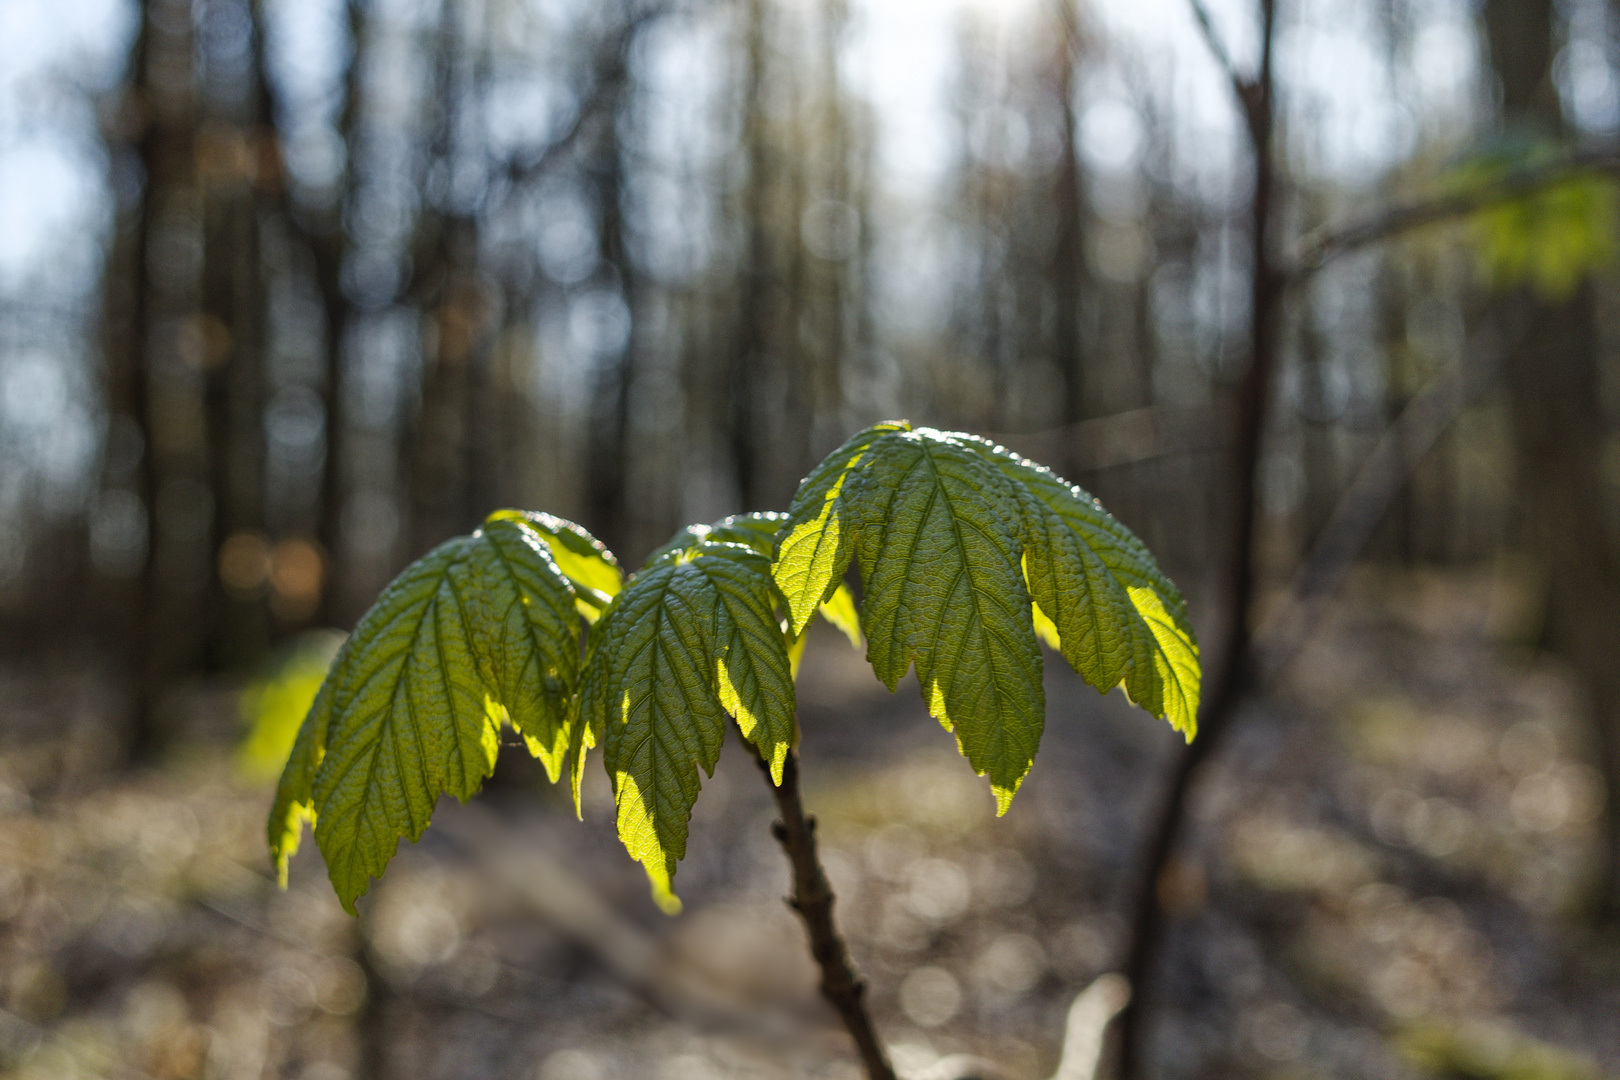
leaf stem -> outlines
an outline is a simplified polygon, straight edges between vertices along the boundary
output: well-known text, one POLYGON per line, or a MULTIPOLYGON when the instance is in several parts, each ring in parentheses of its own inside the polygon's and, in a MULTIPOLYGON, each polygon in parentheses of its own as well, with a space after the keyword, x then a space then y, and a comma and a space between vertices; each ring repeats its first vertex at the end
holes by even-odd
POLYGON ((800 794, 797 751, 789 751, 784 764, 781 785, 770 784, 769 771, 760 759, 781 816, 771 830, 790 860, 794 882, 793 896, 786 901, 804 921, 812 953, 821 971, 820 991, 839 1016, 856 1045, 869 1080, 897 1080, 864 1001, 866 985, 854 969, 846 945, 833 922, 834 895, 817 854, 815 817, 805 814, 800 794))

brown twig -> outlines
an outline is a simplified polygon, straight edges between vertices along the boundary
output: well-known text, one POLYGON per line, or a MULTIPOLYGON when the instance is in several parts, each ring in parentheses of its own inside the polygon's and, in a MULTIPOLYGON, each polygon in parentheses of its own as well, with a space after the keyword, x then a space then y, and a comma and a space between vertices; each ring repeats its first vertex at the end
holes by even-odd
POLYGON ((1512 170, 1495 180, 1472 189, 1396 204, 1345 225, 1330 228, 1325 226, 1306 235, 1285 272, 1293 281, 1309 276, 1335 258, 1415 229, 1460 217, 1529 195, 1586 173, 1620 173, 1620 148, 1609 145, 1576 149, 1543 164, 1512 170))
POLYGON ((865 983, 857 974, 833 919, 834 895, 817 854, 814 817, 806 814, 801 801, 797 751, 788 751, 780 785, 770 784, 781 817, 771 828, 793 867, 794 891, 788 902, 804 921, 813 956, 821 971, 820 991, 839 1016, 855 1042, 869 1080, 896 1080, 896 1075, 877 1034, 865 1001, 865 983))
MULTIPOLYGON (((1307 639, 1321 616, 1320 599, 1338 587, 1353 560, 1370 539, 1415 468, 1471 401, 1493 382, 1505 362, 1523 340, 1527 326, 1494 327, 1466 350, 1482 358, 1451 374, 1437 376, 1401 412, 1366 459, 1295 576, 1282 607, 1229 662, 1201 718, 1221 731, 1249 692, 1268 688, 1307 639)), ((1150 979, 1163 931, 1163 913, 1158 894, 1160 880, 1172 854, 1198 767, 1209 758, 1213 743, 1207 730, 1178 760, 1167 797, 1143 861, 1145 867, 1125 969, 1139 984, 1150 979)), ((1125 1035, 1140 1037, 1140 1019, 1135 1028, 1125 1026, 1125 1035)), ((1125 1063, 1135 1063, 1128 1051, 1125 1063)))

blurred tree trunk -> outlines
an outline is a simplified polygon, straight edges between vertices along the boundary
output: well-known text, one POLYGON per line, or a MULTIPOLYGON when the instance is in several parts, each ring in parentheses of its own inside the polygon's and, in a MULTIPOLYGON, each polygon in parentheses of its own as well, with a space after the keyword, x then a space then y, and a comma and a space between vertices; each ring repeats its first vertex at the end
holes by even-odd
POLYGON ((1223 604, 1214 646, 1208 653, 1198 719, 1198 737, 1177 757, 1164 802, 1144 844, 1144 870, 1136 883, 1123 970, 1132 988, 1132 998, 1119 1015, 1120 1048, 1119 1075, 1126 1080, 1136 1080, 1146 1074, 1145 1002, 1150 998, 1164 932, 1166 915, 1160 890, 1185 815, 1188 794, 1200 767, 1218 746, 1250 684, 1253 669, 1251 652, 1260 466, 1280 352, 1281 312, 1287 281, 1275 252, 1271 233, 1279 216, 1282 181, 1276 154, 1275 74, 1274 70, 1277 0, 1261 0, 1260 63, 1253 80, 1232 72, 1234 90, 1243 109, 1256 172, 1250 196, 1250 237, 1251 263, 1248 366, 1236 388, 1232 422, 1233 443, 1225 480, 1233 516, 1231 535, 1219 557, 1223 604))
POLYGON ((109 613, 131 696, 132 726, 128 738, 138 746, 147 741, 149 648, 146 640, 152 591, 150 571, 154 484, 146 342, 150 334, 147 273, 151 188, 145 170, 151 124, 145 75, 151 30, 144 11, 131 62, 132 81, 117 120, 114 168, 141 176, 140 196, 130 207, 120 207, 104 276, 103 331, 105 393, 109 412, 107 465, 99 497, 102 514, 114 514, 120 498, 126 507, 138 504, 142 516, 123 523, 138 528, 138 533, 102 541, 103 553, 91 548, 102 569, 127 578, 117 592, 116 610, 109 613))
POLYGON ((170 732, 160 699, 168 682, 198 661, 203 641, 201 596, 212 567, 195 565, 208 554, 207 536, 196 537, 199 520, 206 535, 208 511, 195 372, 188 363, 196 358, 195 324, 185 321, 194 313, 197 264, 195 150, 197 111, 192 10, 183 0, 145 0, 142 5, 135 84, 143 128, 138 144, 143 183, 134 255, 136 275, 131 326, 130 400, 145 437, 141 485, 147 489, 147 552, 129 655, 136 713, 132 750, 137 759, 160 754, 170 732))
POLYGON ((764 0, 745 0, 743 137, 747 174, 742 210, 745 233, 737 338, 731 350, 727 392, 726 429, 741 510, 757 510, 761 483, 756 407, 760 396, 759 382, 770 337, 771 299, 770 249, 767 215, 772 160, 764 105, 767 53, 764 0))
MULTIPOLYGON (((1603 905, 1607 918, 1620 917, 1620 663, 1616 662, 1612 635, 1620 624, 1620 564, 1607 531, 1601 461, 1606 433, 1601 394, 1592 283, 1587 279, 1566 298, 1553 300, 1521 287, 1509 302, 1532 309, 1530 332, 1507 369, 1518 467, 1518 490, 1527 543, 1546 568, 1548 584, 1546 642, 1569 661, 1585 684, 1602 769, 1609 790, 1603 905)), ((1564 129, 1552 73, 1554 0, 1488 0, 1483 11, 1492 64, 1501 84, 1503 123, 1552 134, 1564 129)))
MULTIPOLYGON (((1080 325, 1080 312, 1084 267, 1083 232, 1085 212, 1083 178, 1077 128, 1075 75, 1080 46, 1078 0, 1057 0, 1056 11, 1060 26, 1055 46, 1055 91, 1061 125, 1059 173, 1056 196, 1056 239, 1051 268, 1056 304, 1053 346, 1054 359, 1063 387, 1061 423, 1067 427, 1087 417, 1080 325)), ((1071 442, 1066 440, 1064 458, 1056 464, 1072 479, 1078 469, 1071 442)))
POLYGON ((413 240, 411 298, 422 313, 422 381, 419 407, 405 443, 410 512, 409 555, 413 558, 461 530, 462 495, 469 481, 464 471, 469 387, 469 353, 465 342, 471 327, 466 322, 473 301, 466 282, 475 248, 475 227, 453 208, 458 116, 466 88, 459 77, 462 43, 458 5, 446 4, 439 9, 439 22, 431 50, 435 70, 431 95, 436 110, 423 174, 424 205, 413 240), (427 180, 431 175, 439 178, 430 191, 427 180))
MULTIPOLYGON (((202 342, 210 483, 213 490, 213 546, 217 550, 234 535, 264 533, 265 290, 260 244, 260 222, 265 196, 281 183, 274 153, 265 153, 270 146, 268 93, 262 63, 262 28, 255 5, 246 8, 254 42, 234 107, 215 109, 219 114, 199 136, 198 158, 204 211, 203 276, 197 321, 202 342)), ((268 643, 268 628, 263 601, 229 593, 216 573, 211 578, 210 655, 217 665, 238 666, 255 661, 268 643)))
POLYGON ((315 621, 326 625, 347 626, 359 613, 351 609, 341 584, 345 580, 343 518, 347 497, 348 411, 345 406, 346 381, 344 371, 352 309, 341 283, 342 264, 350 246, 342 220, 352 189, 355 134, 360 109, 359 88, 367 47, 365 23, 357 0, 346 0, 344 7, 352 52, 343 80, 344 97, 338 125, 344 146, 348 149, 336 196, 331 201, 329 210, 319 214, 293 209, 283 186, 283 202, 309 250, 323 310, 323 376, 320 389, 325 420, 325 449, 320 481, 317 537, 327 560, 327 575, 315 621))
POLYGON ((805 385, 812 406, 807 412, 800 460, 794 461, 789 482, 797 482, 821 456, 843 440, 843 385, 849 357, 858 342, 860 291, 858 250, 866 222, 856 207, 856 160, 858 139, 850 120, 852 104, 846 97, 840 62, 840 47, 850 18, 846 0, 824 0, 819 9, 818 62, 822 80, 821 130, 813 134, 826 145, 828 169, 820 182, 826 209, 824 249, 815 263, 820 284, 812 298, 815 341, 805 385))
MULTIPOLYGON (((621 346, 605 350, 592 343, 593 382, 587 419, 586 448, 585 525, 615 552, 626 552, 630 529, 627 499, 633 436, 630 421, 631 394, 635 377, 634 272, 625 243, 623 213, 626 181, 619 120, 624 105, 629 74, 624 63, 611 65, 597 94, 601 116, 587 169, 596 193, 601 264, 597 284, 604 292, 619 295, 633 323, 621 346)), ((629 50, 630 41, 620 37, 620 50, 629 50)))

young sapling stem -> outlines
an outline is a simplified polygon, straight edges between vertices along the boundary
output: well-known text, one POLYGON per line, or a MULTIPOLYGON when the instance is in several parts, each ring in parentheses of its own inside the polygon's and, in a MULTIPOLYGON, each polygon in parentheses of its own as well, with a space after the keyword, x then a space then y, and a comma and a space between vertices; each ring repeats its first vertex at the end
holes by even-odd
POLYGON ((834 895, 817 852, 815 817, 805 814, 800 793, 797 752, 790 749, 784 762, 781 785, 771 784, 767 765, 756 755, 777 803, 780 819, 772 824, 772 832, 788 857, 793 871, 794 891, 788 902, 804 922, 813 956, 821 971, 820 991, 839 1016, 854 1041, 869 1080, 896 1080, 896 1075, 879 1038, 865 1002, 866 984, 855 970, 833 917, 834 895))

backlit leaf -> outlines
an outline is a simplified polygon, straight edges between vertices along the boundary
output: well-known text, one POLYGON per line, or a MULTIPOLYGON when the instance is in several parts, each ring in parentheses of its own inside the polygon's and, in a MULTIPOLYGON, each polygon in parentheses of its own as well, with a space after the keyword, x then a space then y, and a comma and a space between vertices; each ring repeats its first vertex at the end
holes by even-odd
POLYGON ((1078 673, 1101 692, 1121 684, 1132 701, 1191 738, 1195 735, 1200 675, 1197 644, 1182 599, 1141 541, 1083 490, 1062 480, 1049 470, 976 438, 962 437, 963 445, 971 446, 1015 482, 1023 514, 1026 575, 1036 606, 1036 625, 1078 673))
POLYGON ((690 814, 701 785, 699 768, 711 776, 724 738, 724 717, 731 714, 744 738, 757 748, 778 783, 786 754, 795 741, 794 698, 786 638, 776 616, 769 558, 746 545, 702 541, 664 551, 632 579, 593 630, 593 646, 582 689, 582 740, 600 741, 618 807, 618 831, 630 854, 645 867, 657 902, 667 910, 679 910, 670 885, 677 861, 684 857, 690 814))
POLYGON ((516 521, 535 531, 548 545, 558 568, 574 587, 579 611, 592 623, 623 586, 623 574, 615 557, 605 546, 582 527, 570 521, 541 512, 502 510, 491 515, 491 519, 516 521))
POLYGON ((1005 810, 1031 764, 1042 732, 1044 705, 1037 631, 1094 685, 1105 690, 1122 683, 1133 700, 1191 736, 1197 710, 1198 655, 1181 598, 1142 544, 1090 497, 1041 468, 977 438, 892 423, 875 426, 849 440, 806 478, 780 531, 774 573, 797 630, 835 590, 851 558, 858 558, 864 589, 860 618, 874 670, 891 689, 914 663, 929 710, 953 733, 974 770, 989 777, 1000 810, 1005 810))
POLYGON ((820 463, 801 484, 785 521, 780 525, 772 570, 778 587, 789 604, 790 632, 801 635, 819 606, 831 596, 853 555, 853 535, 843 513, 837 512, 845 483, 862 461, 870 444, 887 434, 909 430, 909 424, 878 424, 852 437, 820 463))
POLYGON ((842 471, 824 479, 813 473, 793 502, 776 566, 777 579, 799 615, 800 603, 820 603, 843 573, 851 552, 858 557, 864 589, 860 618, 874 671, 892 690, 914 662, 929 711, 951 732, 976 772, 988 776, 1000 810, 1004 811, 1033 761, 1045 716, 1041 666, 1023 574, 1020 509, 1012 483, 979 455, 934 431, 883 425, 834 453, 842 471), (839 551, 811 544, 813 529, 842 538, 839 551))
POLYGON ((502 720, 510 719, 555 776, 569 738, 570 705, 577 681, 579 620, 574 613, 577 594, 539 533, 512 517, 496 515, 477 534, 448 541, 408 568, 385 591, 340 651, 293 747, 270 821, 270 843, 282 876, 304 820, 313 817, 316 837, 338 895, 349 911, 392 857, 399 838, 419 839, 441 791, 468 799, 493 769, 502 720))
MULTIPOLYGON (((689 548, 701 542, 742 544, 767 557, 772 556, 780 526, 789 516, 783 512, 757 512, 729 517, 710 525, 693 525, 687 527, 649 557, 649 563, 672 552, 689 548)), ((848 588, 840 584, 819 608, 821 614, 857 648, 861 648, 861 635, 855 601, 848 588)), ((795 637, 789 649, 795 675, 804 644, 803 634, 795 637)))
POLYGON ((860 628, 859 617, 854 598, 847 586, 840 584, 826 601, 819 606, 820 613, 851 642, 852 647, 860 650, 862 643, 862 633, 860 628))

